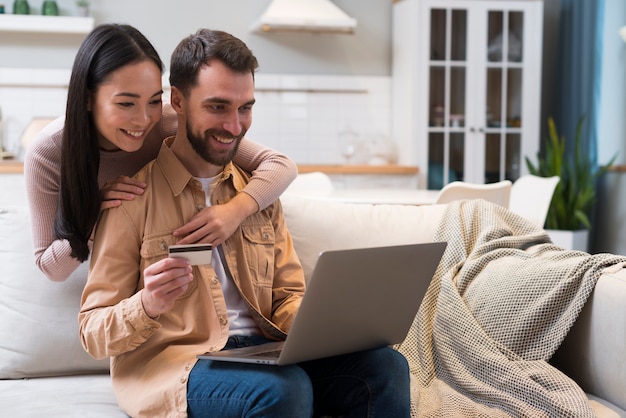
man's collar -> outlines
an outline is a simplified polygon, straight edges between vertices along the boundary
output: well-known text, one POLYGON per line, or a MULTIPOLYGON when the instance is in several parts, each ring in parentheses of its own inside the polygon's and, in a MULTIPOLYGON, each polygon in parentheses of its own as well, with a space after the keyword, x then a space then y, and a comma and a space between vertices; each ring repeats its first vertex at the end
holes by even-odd
MULTIPOLYGON (((187 169, 171 150, 170 147, 176 137, 172 136, 165 139, 162 145, 156 160, 156 164, 160 167, 174 195, 179 195, 190 181, 194 178, 187 169)), ((222 181, 231 177, 235 189, 239 192, 245 187, 246 181, 238 175, 235 175, 236 171, 231 161, 224 168, 222 172, 222 181)))

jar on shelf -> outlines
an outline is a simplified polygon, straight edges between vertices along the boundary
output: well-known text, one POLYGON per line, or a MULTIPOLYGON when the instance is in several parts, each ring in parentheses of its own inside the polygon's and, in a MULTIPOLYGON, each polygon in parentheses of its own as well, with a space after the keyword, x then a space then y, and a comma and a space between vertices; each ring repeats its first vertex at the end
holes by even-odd
POLYGON ((42 15, 51 16, 57 16, 59 15, 59 11, 58 6, 55 0, 44 0, 43 4, 42 5, 42 15))
POLYGON ((19 14, 26 15, 30 14, 30 6, 27 0, 14 0, 13 7, 13 14, 19 14))
POLYGON ((464 115, 462 114, 451 114, 450 117, 450 126, 455 128, 459 128, 464 126, 464 115))
POLYGON ((436 105, 435 107, 434 105, 433 113, 432 126, 437 127, 443 127, 444 123, 444 107, 440 105, 436 105))

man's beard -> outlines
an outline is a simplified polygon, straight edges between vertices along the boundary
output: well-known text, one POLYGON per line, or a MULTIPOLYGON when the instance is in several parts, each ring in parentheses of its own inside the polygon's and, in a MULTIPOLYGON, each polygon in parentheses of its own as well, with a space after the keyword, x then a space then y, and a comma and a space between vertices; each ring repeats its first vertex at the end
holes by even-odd
POLYGON ((246 132, 246 130, 242 130, 241 134, 235 137, 227 131, 214 129, 210 129, 204 132, 204 135, 198 135, 193 132, 188 122, 187 123, 187 134, 188 140, 196 153, 209 163, 218 166, 223 166, 232 161, 238 149, 240 143, 246 132), (212 141, 211 136, 215 136, 219 138, 235 138, 235 146, 227 153, 217 151, 211 148, 212 141))

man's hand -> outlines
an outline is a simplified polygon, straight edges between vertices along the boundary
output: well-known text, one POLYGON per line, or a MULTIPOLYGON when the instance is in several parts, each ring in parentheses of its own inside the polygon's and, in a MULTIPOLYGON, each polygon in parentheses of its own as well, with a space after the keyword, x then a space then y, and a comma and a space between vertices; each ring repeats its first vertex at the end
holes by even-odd
POLYGON ((176 244, 185 244, 200 243, 211 244, 216 247, 232 235, 246 217, 258 211, 258 205, 254 199, 245 193, 240 193, 227 203, 220 205, 215 205, 207 207, 193 217, 192 220, 183 226, 173 231, 173 236, 185 236, 176 244))
POLYGON ((182 258, 165 258, 147 267, 144 271, 144 288, 141 294, 142 303, 146 314, 152 318, 156 318, 163 313, 168 312, 173 306, 177 298, 181 296, 188 288, 189 284, 193 280, 192 268, 187 260, 182 258))
POLYGON ((110 208, 119 206, 122 200, 130 200, 134 199, 134 196, 143 194, 146 186, 146 183, 131 178, 127 176, 119 176, 119 177, 104 184, 104 185, 100 190, 101 202, 102 200, 100 211, 110 208))

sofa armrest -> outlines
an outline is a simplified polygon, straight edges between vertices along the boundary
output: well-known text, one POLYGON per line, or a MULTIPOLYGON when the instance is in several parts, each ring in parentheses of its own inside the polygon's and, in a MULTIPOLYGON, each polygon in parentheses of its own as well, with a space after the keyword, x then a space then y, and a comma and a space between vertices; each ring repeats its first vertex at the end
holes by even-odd
POLYGON ((581 314, 552 361, 554 365, 578 383, 584 391, 604 399, 626 410, 626 362, 623 357, 626 352, 626 268, 614 273, 604 273, 599 279, 595 288, 581 314))

